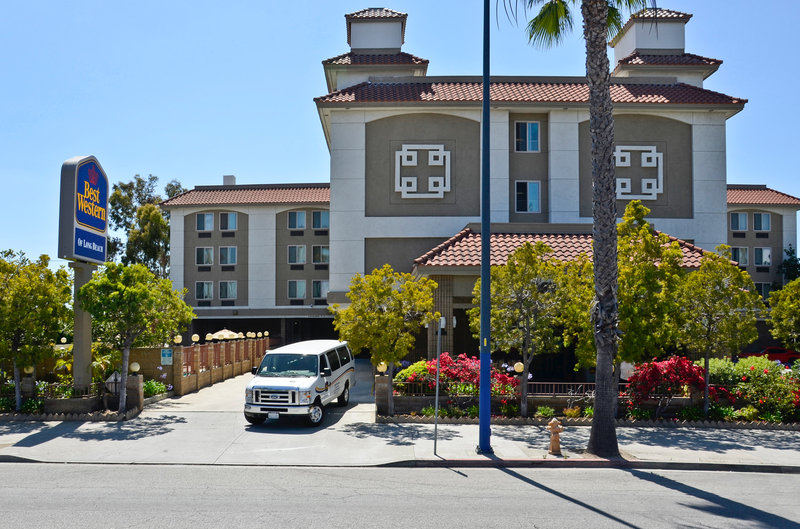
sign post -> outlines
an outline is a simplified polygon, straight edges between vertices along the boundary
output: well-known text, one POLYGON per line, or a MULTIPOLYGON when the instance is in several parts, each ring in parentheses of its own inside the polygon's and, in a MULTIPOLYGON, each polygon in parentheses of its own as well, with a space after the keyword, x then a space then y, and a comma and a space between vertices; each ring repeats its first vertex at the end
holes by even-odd
POLYGON ((81 309, 77 299, 77 291, 91 279, 92 272, 101 264, 105 262, 107 257, 107 245, 108 223, 107 217, 109 189, 108 178, 97 160, 94 156, 81 156, 67 160, 62 164, 59 221, 58 257, 72 261, 69 266, 74 270, 74 310, 73 375, 75 388, 88 388, 91 381, 91 374, 89 368, 91 361, 91 316, 81 309))

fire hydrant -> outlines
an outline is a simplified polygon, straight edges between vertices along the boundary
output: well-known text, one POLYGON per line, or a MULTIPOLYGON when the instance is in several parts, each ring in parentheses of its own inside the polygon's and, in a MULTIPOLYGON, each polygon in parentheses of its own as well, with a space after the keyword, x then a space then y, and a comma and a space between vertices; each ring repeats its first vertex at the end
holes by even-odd
POLYGON ((560 433, 564 431, 559 420, 554 417, 548 424, 546 428, 550 433, 551 437, 550 442, 549 454, 561 456, 560 443, 560 433))

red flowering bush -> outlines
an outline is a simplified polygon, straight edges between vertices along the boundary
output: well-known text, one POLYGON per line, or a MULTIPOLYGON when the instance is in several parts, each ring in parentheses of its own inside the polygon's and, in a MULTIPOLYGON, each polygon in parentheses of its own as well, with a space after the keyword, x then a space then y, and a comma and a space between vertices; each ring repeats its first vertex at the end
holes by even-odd
POLYGON ((685 357, 678 357, 674 356, 662 361, 654 361, 637 365, 634 374, 630 377, 627 392, 632 410, 639 408, 644 402, 651 399, 657 401, 655 416, 660 416, 666 409, 673 398, 683 395, 692 390, 701 390, 705 388, 704 375, 704 370, 685 357))
MULTIPOLYGON (((470 357, 464 354, 459 355, 454 359, 447 352, 440 354, 440 383, 450 394, 477 394, 479 389, 480 365, 478 358, 474 356, 470 357)), ((394 378, 394 382, 419 382, 425 384, 429 389, 433 389, 435 385, 437 363, 435 359, 416 362, 398 373, 394 378)), ((492 367, 491 372, 492 395, 512 395, 519 382, 516 378, 503 373, 492 367)))
POLYGON ((743 404, 748 404, 757 409, 761 418, 774 421, 796 420, 800 419, 800 382, 791 369, 787 369, 779 363, 773 362, 764 357, 747 357, 741 359, 734 367, 739 378, 732 390, 743 404))

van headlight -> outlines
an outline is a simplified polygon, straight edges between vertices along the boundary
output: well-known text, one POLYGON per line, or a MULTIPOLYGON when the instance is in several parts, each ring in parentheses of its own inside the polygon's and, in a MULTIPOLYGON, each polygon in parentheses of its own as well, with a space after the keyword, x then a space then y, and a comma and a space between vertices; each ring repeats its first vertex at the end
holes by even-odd
POLYGON ((299 398, 299 404, 310 404, 312 401, 312 393, 309 389, 309 391, 302 391, 302 390, 298 392, 299 398))
POLYGON ((253 389, 249 389, 249 388, 245 390, 245 398, 246 402, 252 402, 254 393, 253 389))

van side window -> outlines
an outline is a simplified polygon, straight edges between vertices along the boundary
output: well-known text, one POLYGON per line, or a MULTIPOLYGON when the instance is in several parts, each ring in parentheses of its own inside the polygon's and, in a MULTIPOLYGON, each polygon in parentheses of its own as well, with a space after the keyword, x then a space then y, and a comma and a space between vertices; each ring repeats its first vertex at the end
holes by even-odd
POLYGON ((346 346, 342 346, 337 349, 342 366, 346 364, 351 361, 351 356, 349 351, 346 346))
POLYGON ((341 367, 340 364, 339 358, 335 350, 331 350, 326 353, 326 356, 329 364, 332 371, 336 371, 341 367))

